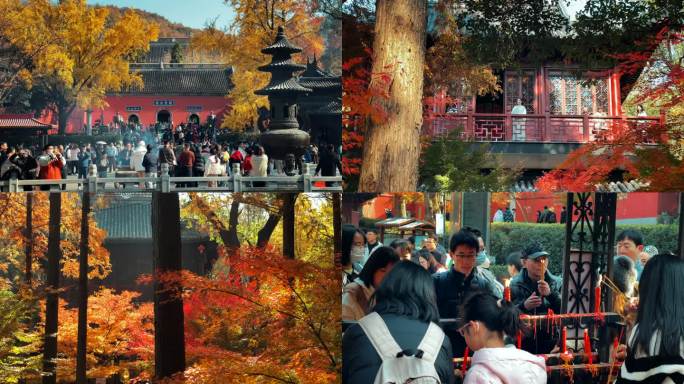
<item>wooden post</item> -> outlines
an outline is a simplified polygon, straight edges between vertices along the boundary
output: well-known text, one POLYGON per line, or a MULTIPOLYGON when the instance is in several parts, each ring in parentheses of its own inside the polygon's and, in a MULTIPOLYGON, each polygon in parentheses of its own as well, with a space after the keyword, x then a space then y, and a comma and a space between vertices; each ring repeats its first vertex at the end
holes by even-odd
POLYGON ((297 195, 297 193, 283 193, 283 254, 290 259, 295 259, 295 206, 297 195))
POLYGON ((60 264, 61 255, 60 242, 61 202, 61 193, 49 193, 50 210, 48 238, 46 284, 45 330, 43 350, 43 373, 42 384, 56 384, 56 377, 57 340, 58 332, 58 312, 60 264))
POLYGON ((77 341, 77 357, 76 376, 77 384, 87 384, 87 369, 86 365, 87 347, 87 318, 88 296, 88 264, 89 242, 89 227, 88 223, 90 210, 91 200, 90 192, 85 184, 82 196, 81 238, 80 241, 79 272, 78 291, 79 291, 78 312, 77 341))
POLYGON ((582 142, 585 143, 589 141, 591 141, 591 135, 589 123, 589 118, 588 113, 583 113, 583 121, 582 125, 583 129, 582 131, 583 133, 582 142))
POLYGON ((182 287, 175 287, 159 281, 159 275, 163 273, 180 272, 182 267, 181 250, 180 211, 178 193, 163 193, 154 191, 152 201, 152 215, 151 219, 153 247, 154 299, 155 351, 155 379, 162 379, 185 370, 184 320, 182 299, 172 293, 178 292, 182 287))

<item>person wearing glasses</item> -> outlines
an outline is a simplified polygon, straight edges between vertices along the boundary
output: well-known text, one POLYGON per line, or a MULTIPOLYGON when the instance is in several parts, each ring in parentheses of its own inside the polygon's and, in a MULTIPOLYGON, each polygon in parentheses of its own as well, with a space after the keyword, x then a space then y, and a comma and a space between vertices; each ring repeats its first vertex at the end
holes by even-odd
POLYGON ((494 295, 499 298, 503 297, 490 280, 483 277, 479 270, 475 268, 477 255, 480 247, 477 237, 471 232, 466 230, 462 230, 451 237, 449 245, 449 254, 454 263, 448 270, 434 274, 433 279, 440 319, 450 319, 442 324, 445 333, 450 339, 453 349, 454 357, 462 357, 465 349, 465 341, 457 330, 457 324, 453 321, 459 317, 459 307, 463 302, 466 295, 471 292, 480 290, 494 295))
MULTIPOLYGON (((525 268, 510 281, 511 299, 521 312, 531 315, 540 314, 547 314, 549 309, 556 313, 560 313, 561 307, 561 299, 562 279, 549 271, 548 264, 549 253, 543 250, 541 244, 534 242, 526 247, 522 253, 522 257, 526 259, 525 268)), ((522 349, 535 354, 548 353, 554 348, 557 339, 551 331, 547 332, 545 328, 538 330, 536 338, 523 338, 522 349)))
POLYGON ((505 334, 514 340, 519 331, 526 331, 523 323, 520 319, 520 312, 515 305, 483 292, 477 292, 467 296, 462 306, 460 312, 462 316, 459 333, 465 340, 470 350, 475 351, 471 360, 471 365, 466 374, 463 384, 487 384, 520 383, 541 384, 547 382, 546 366, 544 358, 516 348, 511 344, 506 345, 504 340, 505 334))

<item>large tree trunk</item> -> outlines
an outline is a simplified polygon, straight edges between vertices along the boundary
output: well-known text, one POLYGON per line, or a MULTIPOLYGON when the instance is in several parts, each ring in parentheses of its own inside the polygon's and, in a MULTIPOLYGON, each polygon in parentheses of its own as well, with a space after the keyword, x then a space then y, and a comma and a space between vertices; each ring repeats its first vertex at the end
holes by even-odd
POLYGON ((182 267, 181 251, 180 210, 179 202, 177 193, 168 193, 154 192, 152 203, 153 253, 154 283, 155 345, 155 376, 158 380, 185 371, 184 322, 182 300, 168 290, 177 291, 181 287, 171 287, 161 283, 158 279, 159 274, 166 273, 180 272, 182 267))
POLYGON ((50 209, 47 258, 47 270, 46 279, 47 287, 45 317, 44 353, 43 364, 43 384, 56 384, 56 376, 57 341, 58 321, 58 296, 61 252, 60 245, 61 199, 61 193, 49 193, 50 209))
POLYGON ((376 0, 376 17, 371 86, 378 86, 378 76, 383 73, 389 73, 388 98, 379 98, 375 101, 382 106, 387 113, 387 119, 379 125, 370 124, 366 133, 363 154, 363 163, 359 186, 359 192, 404 192, 416 190, 420 150, 419 136, 422 125, 423 70, 425 57, 426 21, 426 10, 427 4, 425 0, 376 0))
POLYGON ((88 223, 90 210, 90 192, 84 192, 82 199, 81 238, 80 242, 79 269, 79 294, 78 313, 77 346, 77 359, 76 374, 77 384, 87 384, 87 369, 86 365, 87 343, 87 318, 88 296, 88 267, 89 233, 89 227, 88 223))
POLYGON ((268 243, 272 234, 280 220, 281 215, 276 213, 269 213, 268 219, 262 228, 258 231, 257 238, 257 242, 256 246, 259 248, 264 248, 268 243))
POLYGON ((25 281, 28 287, 32 286, 31 285, 32 279, 32 263, 33 241, 33 225, 32 221, 33 215, 33 201, 34 197, 32 193, 26 193, 26 225, 25 234, 26 238, 25 257, 25 281))
POLYGON ((227 247, 232 248, 238 248, 241 246, 237 231, 238 220, 240 213, 239 208, 240 202, 234 199, 231 203, 231 207, 229 215, 229 226, 228 230, 224 236, 224 243, 227 247))
POLYGON ((67 103, 61 104, 61 103, 57 105, 58 121, 58 135, 62 135, 66 134, 66 130, 69 118, 75 109, 76 105, 67 103))
POLYGON ((295 204, 297 197, 297 193, 283 193, 283 254, 290 259, 295 259, 295 204))

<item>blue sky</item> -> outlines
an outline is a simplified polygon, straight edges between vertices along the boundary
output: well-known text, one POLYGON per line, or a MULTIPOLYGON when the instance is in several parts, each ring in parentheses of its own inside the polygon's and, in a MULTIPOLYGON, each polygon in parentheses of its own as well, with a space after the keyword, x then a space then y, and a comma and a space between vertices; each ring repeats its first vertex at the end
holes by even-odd
POLYGON ((173 22, 180 23, 188 27, 201 29, 207 21, 212 19, 218 16, 217 25, 220 27, 227 26, 235 15, 232 11, 222 0, 87 0, 87 4, 110 5, 141 9, 147 11, 156 13, 173 22))

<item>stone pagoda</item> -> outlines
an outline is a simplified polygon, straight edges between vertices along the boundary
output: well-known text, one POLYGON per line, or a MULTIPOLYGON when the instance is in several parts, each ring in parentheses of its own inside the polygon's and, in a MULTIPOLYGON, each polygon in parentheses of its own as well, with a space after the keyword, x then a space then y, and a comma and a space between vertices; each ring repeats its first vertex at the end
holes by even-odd
POLYGON ((293 53, 300 53, 302 49, 291 44, 285 36, 282 25, 278 30, 276 38, 273 44, 260 51, 265 54, 272 55, 272 62, 258 68, 260 71, 272 73, 270 83, 265 87, 256 91, 255 94, 268 96, 270 107, 270 120, 268 131, 261 133, 260 142, 264 146, 266 153, 270 158, 286 160, 286 169, 294 159, 299 165, 301 158, 309 144, 309 134, 299 129, 299 125, 297 119, 298 109, 296 100, 301 96, 313 91, 299 84, 293 73, 303 70, 305 66, 294 63, 291 57, 293 53))

